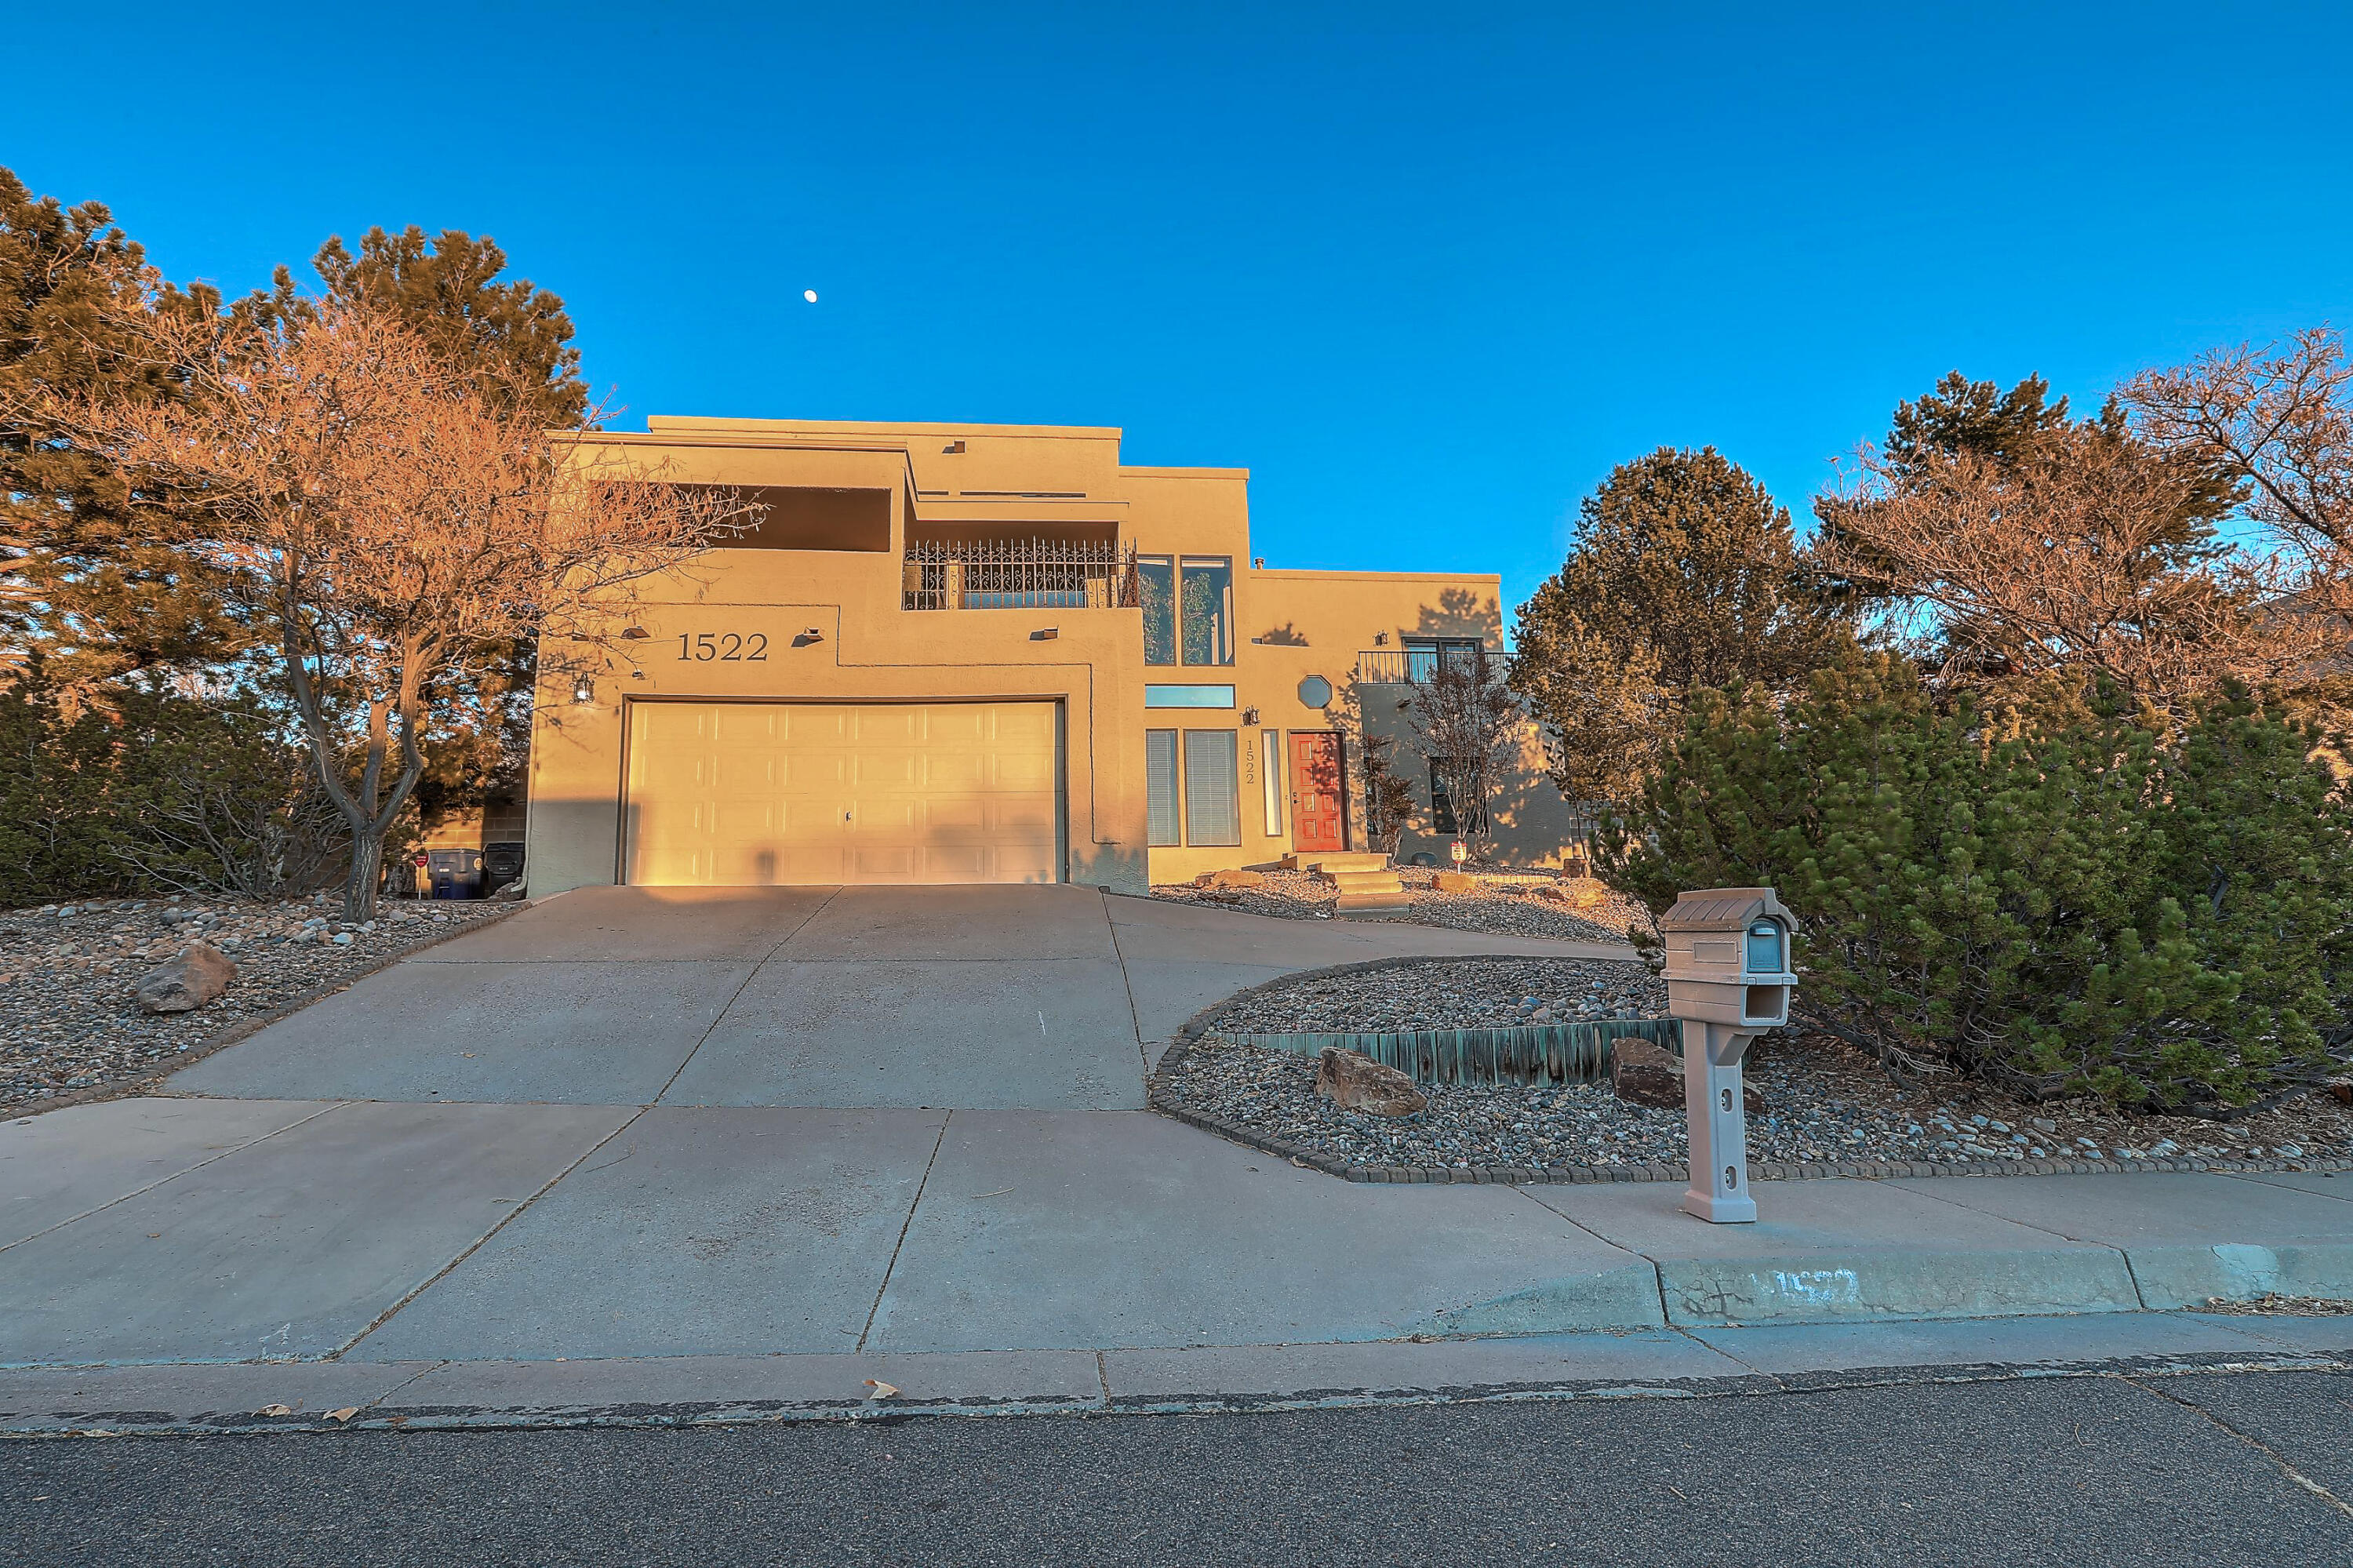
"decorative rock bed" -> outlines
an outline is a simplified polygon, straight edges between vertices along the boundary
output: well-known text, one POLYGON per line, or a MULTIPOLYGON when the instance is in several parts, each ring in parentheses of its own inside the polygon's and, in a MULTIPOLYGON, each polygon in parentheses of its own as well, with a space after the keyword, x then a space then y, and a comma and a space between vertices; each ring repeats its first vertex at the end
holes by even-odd
POLYGON ((274 903, 163 897, 90 900, 0 913, 0 1109, 19 1113, 126 1092, 410 952, 512 913, 520 903, 385 901, 375 920, 354 925, 339 921, 337 906, 311 898, 274 903), (237 966, 217 999, 185 1011, 148 1012, 134 990, 153 969, 200 940, 237 966))
MULTIPOLYGON (((1535 1086, 1423 1082, 1429 1108, 1412 1118, 1385 1118, 1343 1110, 1314 1096, 1314 1056, 1246 1042, 1247 1034, 1512 1027, 1540 1014, 1591 1018, 1663 1011, 1663 988, 1639 961, 1497 959, 1389 960, 1289 977, 1242 993, 1194 1020, 1162 1061, 1151 1085, 1154 1108, 1218 1133, 1356 1181, 1567 1182, 1685 1179, 1685 1128, 1681 1109, 1628 1104, 1604 1081, 1535 1086)), ((2020 1174, 2106 1171, 2353 1169, 2353 1108, 2321 1090, 2224 1122, 2191 1117, 2127 1114, 2095 1099, 2028 1103, 1978 1085, 1939 1084, 1933 1092, 1903 1089, 1869 1056, 1823 1034, 1784 1032, 1768 1036, 1752 1052, 1749 1082, 1762 1101, 1748 1128, 1756 1179, 1822 1175, 2020 1174)))
MULTIPOLYGON (((1408 906, 1392 912, 1359 914, 1350 918, 1385 920, 1494 934, 1623 943, 1630 921, 1648 925, 1647 911, 1593 880, 1571 881, 1551 873, 1478 873, 1469 878, 1475 891, 1442 891, 1438 885, 1440 870, 1401 865, 1396 869, 1409 901, 1408 906)), ((1286 918, 1334 918, 1337 890, 1311 873, 1271 870, 1252 874, 1257 882, 1245 885, 1163 885, 1151 889, 1154 897, 1286 918)))

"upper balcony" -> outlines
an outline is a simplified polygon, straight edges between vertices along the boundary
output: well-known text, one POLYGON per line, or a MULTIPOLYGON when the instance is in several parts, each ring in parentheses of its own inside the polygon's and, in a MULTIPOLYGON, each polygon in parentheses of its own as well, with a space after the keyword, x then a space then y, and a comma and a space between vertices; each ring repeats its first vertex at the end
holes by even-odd
POLYGON ((1359 652, 1355 678, 1359 684, 1429 684, 1441 668, 1458 669, 1469 673, 1494 670, 1497 658, 1477 643, 1465 641, 1393 649, 1377 649, 1359 652))
POLYGON ((910 538, 902 563, 902 609, 909 610, 1012 609, 1085 609, 1132 608, 1139 604, 1135 549, 1114 539, 1063 538, 910 538))

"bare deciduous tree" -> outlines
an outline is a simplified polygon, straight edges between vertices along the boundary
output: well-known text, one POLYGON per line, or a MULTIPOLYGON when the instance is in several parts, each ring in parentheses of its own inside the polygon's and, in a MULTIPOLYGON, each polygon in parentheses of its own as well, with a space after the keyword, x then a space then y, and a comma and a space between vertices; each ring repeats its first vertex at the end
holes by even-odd
POLYGON ((1504 764, 1515 748, 1528 716, 1519 699, 1505 686, 1500 664, 1482 649, 1447 650, 1436 662, 1428 679, 1417 686, 1406 708, 1408 724, 1418 748, 1431 764, 1456 817, 1457 835, 1465 841, 1474 859, 1485 859, 1485 842, 1492 830, 1489 809, 1504 764))
POLYGON ((170 371, 185 396, 143 400, 40 393, 39 416, 161 499, 179 548, 220 573, 291 701, 324 786, 353 841, 343 904, 347 918, 364 918, 375 901, 385 838, 424 768, 419 747, 496 660, 532 640, 583 656, 600 649, 630 612, 630 585, 678 565, 730 524, 733 498, 585 456, 529 415, 487 404, 463 372, 379 310, 332 298, 269 316, 140 310, 124 322, 125 338, 170 371))
POLYGON ((1822 568, 1933 616, 1943 637, 1947 676, 1989 684, 2059 673, 2105 673, 2134 695, 2169 712, 2228 679, 2260 684, 2299 672, 2327 647, 2328 632, 2307 618, 2277 614, 2303 585, 2290 564, 2221 546, 2184 527, 2213 488, 2211 471, 2110 428, 2086 423, 2049 431, 2027 457, 2007 461, 1978 451, 1916 454, 1900 469, 1876 448, 1864 447, 1840 495, 1841 534, 1820 545, 1822 568))
POLYGON ((2221 462, 2250 484, 2246 510, 2291 559, 2309 588, 2312 606, 2339 614, 2353 611, 2353 372, 2341 334, 2325 326, 2299 333, 2287 344, 2217 349, 2183 366, 2144 372, 2123 387, 2121 397, 2150 440, 2196 451, 2221 462))

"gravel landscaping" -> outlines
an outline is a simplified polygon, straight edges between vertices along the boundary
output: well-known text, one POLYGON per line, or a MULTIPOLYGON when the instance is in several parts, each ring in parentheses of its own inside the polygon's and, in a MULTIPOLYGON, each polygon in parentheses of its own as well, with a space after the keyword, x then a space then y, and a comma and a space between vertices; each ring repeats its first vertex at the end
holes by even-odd
POLYGON ((1302 976, 1240 996, 1214 1013, 1212 1027, 1225 1033, 1377 1033, 1579 1022, 1595 1018, 1664 1016, 1666 985, 1638 960, 1494 959, 1415 961, 1391 968, 1302 976))
POLYGON ((2273 1293, 2249 1300, 2234 1300, 2223 1298, 2209 1298, 2203 1310, 2211 1313, 2240 1315, 2278 1315, 2300 1317, 2323 1317, 2353 1316, 2353 1301, 2340 1298, 2287 1296, 2273 1293))
MULTIPOLYGON (((1478 873, 1479 892, 1442 894, 1434 886, 1439 870, 1407 866, 1396 869, 1412 902, 1409 909, 1352 916, 1490 933, 1588 941, 1624 942, 1631 921, 1650 928, 1648 913, 1638 905, 1591 879, 1567 880, 1553 873, 1478 873), (1540 891, 1569 893, 1586 904, 1579 909, 1539 895, 1540 891)), ((1266 871, 1261 887, 1205 888, 1187 884, 1153 886, 1153 896, 1287 918, 1333 918, 1336 891, 1311 872, 1266 871)))
MULTIPOLYGON (((1274 982, 1214 1011, 1165 1068, 1157 1086, 1169 1104, 1354 1165, 1538 1170, 1677 1164, 1688 1153, 1683 1113, 1623 1102, 1607 1082, 1553 1087, 1420 1086, 1430 1100, 1426 1112, 1393 1120, 1339 1109, 1314 1095, 1314 1058, 1288 1051, 1236 1044, 1222 1033, 1364 1032, 1503 1026, 1605 1017, 1663 1015, 1663 986, 1638 961, 1490 959, 1430 960, 1274 982)), ((1976 1086, 1940 1086, 1932 1093, 1903 1091, 1870 1057, 1825 1034, 1778 1032, 1752 1049, 1747 1077, 1767 1108, 1749 1121, 1749 1156, 1759 1164, 1912 1162, 1959 1168, 2031 1160, 2077 1160, 2108 1165, 2188 1159, 2333 1162, 2353 1158, 2353 1107, 2320 1090, 2225 1123, 2192 1117, 2128 1115, 2093 1099, 2031 1104, 1976 1086)))
POLYGON ((187 1054, 241 1024, 347 981, 402 953, 512 911, 512 904, 474 901, 385 902, 376 919, 353 927, 336 919, 341 903, 316 899, 274 903, 161 898, 101 900, 0 913, 0 1109, 18 1111, 133 1086, 179 1065, 187 1054), (221 999, 195 1012, 148 1015, 132 999, 137 980, 196 939, 211 943, 237 965, 237 974, 221 999))

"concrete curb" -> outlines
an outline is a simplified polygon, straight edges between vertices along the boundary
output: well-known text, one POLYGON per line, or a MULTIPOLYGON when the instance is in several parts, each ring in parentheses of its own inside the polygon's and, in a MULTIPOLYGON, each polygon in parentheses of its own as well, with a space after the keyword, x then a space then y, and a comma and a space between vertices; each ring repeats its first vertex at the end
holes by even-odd
POLYGON ((250 1016, 174 1054, 168 1065, 140 1076, 88 1087, 14 1107, 0 1106, 0 1116, 12 1120, 85 1104, 99 1103, 132 1095, 157 1094, 164 1080, 190 1065, 398 963, 448 941, 485 930, 533 906, 533 899, 513 900, 512 906, 395 952, 299 995, 267 1012, 250 1016))
MULTIPOLYGON (((1289 973, 1235 992, 1195 1014, 1177 1033, 1146 1078, 1148 1109, 1226 1139, 1350 1181, 1397 1184, 1498 1184, 1528 1185, 1689 1181, 1688 1164, 1683 1161, 1612 1165, 1417 1167, 1360 1164, 1189 1107, 1169 1087, 1174 1074, 1193 1044, 1208 1033, 1211 1017, 1242 998, 1302 981, 1438 962, 1513 961, 1527 955, 1392 958, 1289 973)), ((2134 1160, 2041 1160, 1937 1161, 1853 1160, 1814 1162, 1751 1161, 1751 1181, 1792 1181, 1833 1178, 1883 1180, 1930 1178, 2164 1173, 2251 1174, 2353 1171, 2353 1158, 2240 1159, 2173 1157, 2134 1160)))
POLYGON ((821 1354, 542 1361, 206 1363, 0 1371, 0 1435, 16 1437, 713 1425, 982 1416, 1232 1412, 1538 1399, 1744 1397, 1875 1384, 2280 1371, 2353 1372, 2353 1319, 2297 1319, 2145 1313, 1921 1324, 1730 1329, 1100 1351, 980 1351, 902 1355, 821 1354))
POLYGON ((2126 1254, 2105 1246, 2069 1245, 2055 1239, 2049 1248, 1932 1253, 1909 1249, 1861 1249, 1796 1256, 1660 1258, 1658 1267, 1667 1321, 1677 1326, 1828 1322, 1847 1319, 1943 1319, 2138 1311, 2144 1305, 2126 1254))

